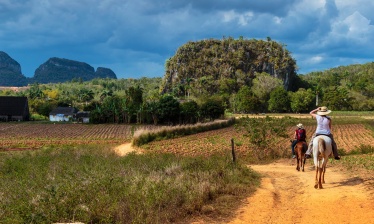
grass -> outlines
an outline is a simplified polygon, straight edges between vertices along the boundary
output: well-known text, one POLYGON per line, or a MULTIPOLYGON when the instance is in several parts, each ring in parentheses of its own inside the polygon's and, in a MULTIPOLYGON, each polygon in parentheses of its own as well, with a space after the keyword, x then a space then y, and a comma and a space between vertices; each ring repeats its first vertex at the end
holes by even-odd
POLYGON ((219 129, 233 125, 235 122, 235 118, 231 118, 227 120, 217 120, 212 122, 204 123, 199 123, 192 125, 183 125, 177 126, 165 127, 155 130, 150 130, 142 129, 135 132, 133 137, 132 144, 136 146, 141 146, 150 142, 159 140, 170 139, 189 135, 207 131, 219 129))
POLYGON ((362 168, 368 170, 374 171, 374 153, 369 153, 371 154, 359 154, 347 156, 342 157, 341 162, 346 168, 351 170, 359 168, 362 168))
POLYGON ((369 170, 373 170, 374 172, 374 146, 361 144, 363 145, 356 147, 356 149, 349 152, 344 152, 344 151, 340 154, 344 155, 341 160, 342 164, 343 165, 348 169, 365 168, 363 169, 369 170))
POLYGON ((65 222, 110 223, 182 223, 195 215, 203 214, 208 216, 229 215, 228 208, 220 205, 224 201, 232 209, 239 199, 252 192, 259 183, 259 176, 244 165, 232 163, 229 156, 193 157, 179 157, 169 154, 157 154, 149 153, 141 155, 131 154, 124 157, 119 157, 110 150, 102 146, 52 147, 52 146, 33 151, 11 152, 0 152, 0 223, 46 223, 65 222))

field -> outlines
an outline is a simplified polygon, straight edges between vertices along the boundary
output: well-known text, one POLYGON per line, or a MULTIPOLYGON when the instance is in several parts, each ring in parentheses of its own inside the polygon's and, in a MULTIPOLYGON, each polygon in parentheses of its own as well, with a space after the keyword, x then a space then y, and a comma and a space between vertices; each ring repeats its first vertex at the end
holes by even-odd
MULTIPOLYGON (((155 150, 161 152, 171 152, 182 155, 208 155, 218 151, 225 151, 229 152, 231 149, 231 139, 234 138, 235 149, 239 154, 246 155, 250 150, 248 139, 242 135, 246 133, 236 131, 234 127, 230 127, 222 129, 206 132, 177 139, 163 140, 164 141, 153 142, 146 146, 149 150, 155 150)), ((369 145, 374 146, 374 138, 372 132, 362 124, 338 124, 333 126, 334 133, 334 137, 337 143, 339 150, 344 150, 346 153, 356 149, 359 145, 369 145)), ((290 152, 290 144, 288 139, 277 140, 275 147, 274 145, 273 147, 290 152)), ((308 125, 310 126, 305 126, 308 136, 307 141, 311 137, 316 127, 315 125, 308 125)), ((292 139, 294 131, 293 127, 288 128, 289 139, 292 139)))
MULTIPOLYGON (((277 157, 268 158, 274 164, 252 160, 253 149, 245 132, 237 130, 235 126, 167 140, 156 141, 140 146, 144 151, 156 153, 131 154, 121 158, 111 150, 116 146, 131 142, 134 131, 143 128, 156 130, 160 126, 137 126, 112 124, 90 125, 83 124, 14 122, 0 124, 0 176, 2 180, 0 184, 0 223, 68 223, 80 221, 86 223, 192 223, 226 223, 232 219, 236 223, 254 223, 252 214, 265 214, 261 223, 273 223, 267 217, 280 217, 274 223, 286 220, 295 220, 293 209, 301 201, 307 201, 301 209, 309 212, 296 219, 303 223, 310 223, 318 212, 313 210, 313 189, 300 195, 298 187, 303 186, 312 189, 313 171, 308 169, 303 173, 295 171, 289 141, 293 136, 295 126, 287 128, 288 137, 274 139, 269 147, 278 151, 277 157), (275 199, 284 209, 264 208, 258 211, 251 209, 262 206, 249 206, 255 203, 263 204, 264 200, 272 203, 264 203, 272 206, 275 199), (238 157, 238 163, 231 163, 231 142, 232 138, 238 157), (263 173, 269 172, 258 189, 260 175, 253 170, 263 173), (239 209, 247 196, 251 201, 239 209), (258 188, 255 197, 250 196, 258 188), (253 162, 262 163, 256 167, 253 162), (249 164, 254 169, 247 169, 249 164)), ((349 202, 344 211, 332 214, 341 221, 346 219, 352 221, 351 211, 363 220, 372 218, 372 199, 374 189, 373 176, 374 165, 372 160, 374 141, 372 120, 352 119, 334 119, 333 132, 342 155, 355 151, 362 145, 369 150, 361 154, 345 155, 339 162, 330 161, 326 195, 334 195, 329 211, 348 200, 352 202, 359 191, 361 200, 356 205, 349 202)), ((306 128, 309 139, 315 129, 315 121, 307 118, 297 118, 290 123, 295 124, 302 122, 306 128)), ((312 159, 306 164, 311 165, 312 159)))
MULTIPOLYGON (((154 129, 160 128, 157 126, 138 126, 111 124, 90 125, 80 124, 69 124, 37 123, 27 122, 25 123, 0 123, 0 150, 10 150, 37 149, 43 146, 56 145, 106 144, 117 145, 130 142, 133 134, 139 128, 154 129)), ((244 132, 236 130, 234 126, 222 129, 205 132, 176 139, 172 139, 153 142, 143 147, 149 151, 169 152, 181 155, 209 155, 216 152, 227 151, 231 149, 231 139, 234 139, 235 149, 239 154, 246 155, 250 150, 250 146, 244 132)), ((358 123, 348 124, 337 124, 333 125, 333 133, 339 149, 348 152, 354 150, 361 145, 374 145, 374 138, 372 132, 364 124, 358 123)), ((289 141, 284 139, 279 139, 273 147, 287 151, 289 148, 289 141)), ((305 124, 306 131, 309 139, 316 127, 314 123, 309 125, 305 124)), ((293 135, 294 127, 288 127, 289 139, 292 139, 293 135)))
MULTIPOLYGON (((7 150, 37 149, 43 146, 52 145, 71 145, 94 144, 121 144, 125 142, 130 142, 133 134, 140 126, 132 125, 107 124, 93 125, 80 124, 60 123, 41 123, 25 122, 21 123, 15 122, 9 122, 7 123, 0 123, 0 149, 7 150)), ((151 126, 141 126, 143 128, 151 129, 156 127, 149 125, 151 126)))

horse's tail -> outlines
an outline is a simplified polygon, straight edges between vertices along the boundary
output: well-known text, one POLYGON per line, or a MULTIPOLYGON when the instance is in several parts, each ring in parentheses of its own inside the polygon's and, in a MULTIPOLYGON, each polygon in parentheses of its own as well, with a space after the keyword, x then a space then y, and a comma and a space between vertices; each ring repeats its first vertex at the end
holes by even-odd
POLYGON ((318 147, 319 153, 323 155, 326 149, 326 143, 323 138, 319 138, 318 141, 318 147))

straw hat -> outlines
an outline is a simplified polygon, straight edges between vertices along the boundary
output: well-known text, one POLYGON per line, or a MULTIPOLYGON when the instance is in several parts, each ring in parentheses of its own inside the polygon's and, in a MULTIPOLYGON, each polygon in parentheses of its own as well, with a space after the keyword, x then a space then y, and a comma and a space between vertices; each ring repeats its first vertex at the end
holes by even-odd
POLYGON ((325 106, 322 107, 321 106, 319 111, 317 111, 318 116, 319 115, 326 115, 332 112, 330 111, 332 110, 327 110, 329 109, 325 106))
POLYGON ((304 129, 303 124, 300 123, 296 125, 298 128, 303 129, 303 127, 304 129))

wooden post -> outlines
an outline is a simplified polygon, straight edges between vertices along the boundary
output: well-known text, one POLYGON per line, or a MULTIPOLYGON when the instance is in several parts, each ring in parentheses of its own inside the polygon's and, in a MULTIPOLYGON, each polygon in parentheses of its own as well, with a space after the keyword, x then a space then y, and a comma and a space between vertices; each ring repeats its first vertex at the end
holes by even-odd
POLYGON ((236 157, 234 147, 234 140, 232 137, 231 141, 232 151, 233 162, 235 163, 236 161, 236 157))

